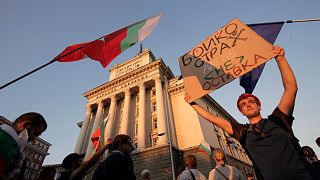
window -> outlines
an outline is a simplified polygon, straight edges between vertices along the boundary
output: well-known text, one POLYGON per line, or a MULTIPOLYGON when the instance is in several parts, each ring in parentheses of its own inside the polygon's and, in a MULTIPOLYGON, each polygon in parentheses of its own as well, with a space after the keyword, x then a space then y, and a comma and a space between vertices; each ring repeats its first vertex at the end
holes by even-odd
POLYGON ((156 102, 152 102, 152 111, 156 111, 156 102))
POLYGON ((41 161, 42 161, 43 157, 44 156, 40 155, 39 156, 38 160, 41 161))
POLYGON ((119 69, 118 72, 117 77, 118 77, 124 74, 124 69, 122 68, 123 69, 119 69))
POLYGON ((140 116, 139 115, 139 107, 137 107, 136 110, 136 117, 140 116))
POLYGON ((157 136, 156 138, 153 138, 152 141, 152 145, 155 146, 157 145, 158 140, 157 136))
POLYGON ((153 126, 152 125, 153 129, 157 129, 157 117, 153 117, 152 120, 152 124, 153 126))
POLYGON ((210 109, 208 105, 206 105, 206 108, 209 113, 210 111, 210 109))
POLYGON ((33 168, 34 166, 34 162, 31 162, 31 163, 30 167, 33 168))
POLYGON ((132 71, 133 67, 132 69, 132 65, 128 65, 130 66, 127 66, 126 71, 128 72, 132 71))
POLYGON ((152 94, 151 92, 152 96, 154 96, 156 95, 156 90, 154 89, 152 89, 152 94))
POLYGON ((135 134, 133 135, 137 136, 138 134, 138 123, 135 123, 135 132, 134 130, 135 134))
POLYGON ((228 147, 228 151, 231 156, 235 157, 235 156, 231 148, 230 144, 228 144, 227 147, 228 147))
POLYGON ((35 154, 34 157, 34 159, 37 159, 38 158, 38 154, 35 154))
POLYGON ((214 129, 217 133, 218 131, 218 127, 217 126, 213 124, 214 129))
POLYGON ((217 136, 218 142, 221 149, 224 149, 221 142, 221 138, 218 134, 217 136))
POLYGON ((136 68, 139 68, 140 66, 140 62, 139 62, 135 64, 136 68))

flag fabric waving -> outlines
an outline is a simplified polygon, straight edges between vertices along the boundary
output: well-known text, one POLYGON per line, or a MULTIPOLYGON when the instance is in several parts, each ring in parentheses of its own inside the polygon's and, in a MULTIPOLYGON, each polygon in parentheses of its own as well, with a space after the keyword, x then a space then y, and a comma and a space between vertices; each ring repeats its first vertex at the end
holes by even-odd
MULTIPOLYGON (((284 22, 277 22, 273 23, 253 24, 249 25, 247 25, 259 35, 269 42, 269 43, 274 44, 275 41, 283 26, 284 22)), ((246 93, 252 93, 262 73, 265 64, 261 64, 261 65, 249 72, 240 77, 240 85, 244 88, 246 93)))
POLYGON ((211 153, 211 149, 210 145, 205 141, 203 139, 198 148, 198 151, 203 152, 205 154, 209 155, 210 157, 211 153))
POLYGON ((81 60, 88 57, 94 60, 99 61, 104 68, 116 57, 121 53, 136 43, 140 42, 146 38, 154 29, 160 21, 161 15, 158 15, 151 17, 135 23, 126 27, 120 29, 110 34, 104 36, 92 42, 88 42, 72 45, 68 47, 60 54, 53 59, 61 62, 71 62, 81 60))
POLYGON ((99 151, 100 149, 100 128, 97 128, 96 130, 91 137, 91 140, 94 146, 95 151, 99 151))
POLYGON ((108 121, 109 117, 108 115, 103 121, 102 120, 99 126, 92 135, 91 138, 91 140, 94 146, 94 148, 89 157, 90 159, 92 155, 96 152, 100 150, 104 145, 104 135, 105 127, 108 121))

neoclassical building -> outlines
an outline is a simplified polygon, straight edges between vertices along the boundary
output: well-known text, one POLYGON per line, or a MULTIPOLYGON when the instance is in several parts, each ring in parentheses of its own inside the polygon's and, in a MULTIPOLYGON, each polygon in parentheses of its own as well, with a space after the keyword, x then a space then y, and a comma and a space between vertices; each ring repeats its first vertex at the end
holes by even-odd
MULTIPOLYGON (((184 164, 184 157, 190 154, 196 155, 198 159, 198 167, 207 177, 209 172, 215 165, 211 155, 202 154, 197 150, 200 144, 203 140, 210 144, 212 149, 218 147, 224 149, 228 156, 227 163, 239 168, 244 173, 253 173, 252 163, 238 142, 232 138, 225 132, 202 118, 184 101, 184 96, 185 92, 183 83, 183 79, 174 76, 172 72, 162 59, 156 59, 151 50, 146 49, 131 59, 121 64, 118 64, 110 68, 110 78, 108 82, 89 91, 84 93, 84 96, 87 100, 85 115, 75 149, 76 153, 86 153, 87 156, 91 154, 94 149, 91 139, 92 135, 102 122, 107 122, 105 128, 104 135, 104 139, 113 138, 118 134, 127 134, 133 138, 136 149, 133 153, 135 172, 139 179, 142 169, 148 168, 151 172, 152 179, 160 179, 177 177, 179 170, 184 164)), ((196 101, 201 105, 212 113, 225 118, 233 122, 234 120, 231 115, 227 112, 211 97, 207 95, 196 101)))

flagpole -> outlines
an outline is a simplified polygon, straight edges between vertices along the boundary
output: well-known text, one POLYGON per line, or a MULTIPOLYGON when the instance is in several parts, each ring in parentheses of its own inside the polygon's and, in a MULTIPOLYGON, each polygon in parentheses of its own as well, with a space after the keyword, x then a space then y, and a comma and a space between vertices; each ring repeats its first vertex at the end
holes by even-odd
POLYGON ((296 20, 288 20, 284 23, 290 23, 303 22, 317 21, 320 21, 320 18, 310 18, 310 19, 296 20))
POLYGON ((320 21, 320 18, 310 18, 308 19, 298 20, 294 20, 278 21, 271 22, 259 23, 247 24, 248 26, 251 25, 249 26, 257 25, 272 24, 289 23, 287 24, 291 23, 306 22, 316 21, 320 21))
POLYGON ((53 59, 49 62, 29 72, 9 82, 5 84, 0 87, 0 90, 8 86, 25 77, 45 67, 53 63, 54 62, 58 61, 58 60, 71 54, 91 44, 105 37, 103 36, 99 38, 86 44, 75 49, 63 55, 58 58, 55 58, 53 59))

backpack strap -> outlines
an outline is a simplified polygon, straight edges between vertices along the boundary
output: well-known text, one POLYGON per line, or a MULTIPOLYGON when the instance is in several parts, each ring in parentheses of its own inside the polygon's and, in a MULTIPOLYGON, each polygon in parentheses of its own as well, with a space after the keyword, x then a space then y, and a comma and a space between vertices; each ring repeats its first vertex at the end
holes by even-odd
POLYGON ((192 171, 190 170, 188 170, 191 174, 193 180, 197 180, 196 179, 192 171))
POLYGON ((217 171, 221 176, 222 174, 222 176, 224 179, 228 180, 230 179, 217 168, 214 169, 217 171))

